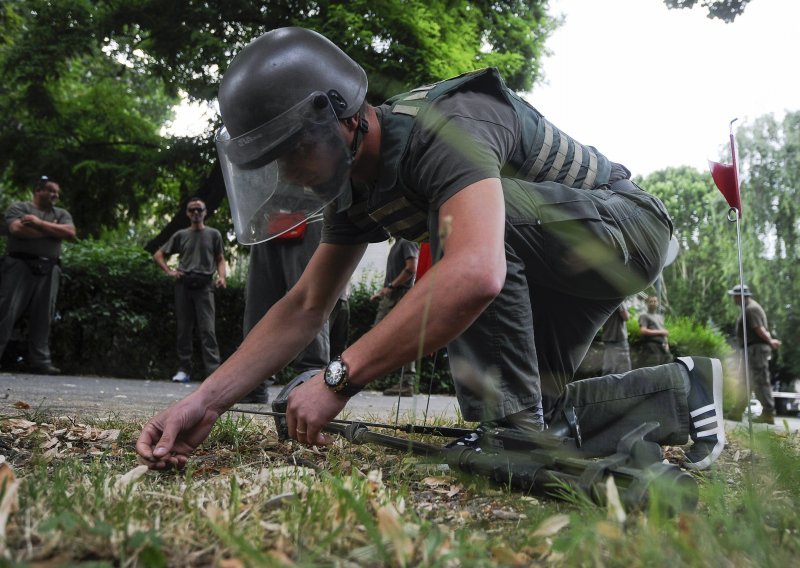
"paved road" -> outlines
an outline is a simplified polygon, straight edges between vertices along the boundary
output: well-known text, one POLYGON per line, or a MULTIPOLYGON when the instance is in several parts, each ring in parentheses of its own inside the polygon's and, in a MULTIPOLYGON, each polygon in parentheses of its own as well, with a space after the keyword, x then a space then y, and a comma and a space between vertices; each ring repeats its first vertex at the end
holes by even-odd
MULTIPOLYGON (((40 407, 56 415, 104 417, 115 416, 130 419, 145 419, 192 392, 200 383, 179 384, 168 381, 156 381, 78 376, 56 376, 15 373, 0 373, 0 416, 19 412, 15 406, 22 402, 34 409, 40 407)), ((398 398, 384 396, 378 392, 364 391, 353 397, 345 412, 348 419, 379 420, 394 419, 398 398)), ((400 399, 401 422, 409 422, 416 418, 420 423, 426 410, 427 396, 418 395, 400 399)), ((441 417, 452 421, 457 415, 457 405, 454 397, 433 395, 428 410, 428 418, 441 417)), ((239 407, 250 410, 272 410, 269 405, 246 404, 239 407)), ((275 399, 281 387, 270 387, 270 400, 275 399)))
MULTIPOLYGON (((55 415, 98 417, 115 417, 144 420, 193 391, 200 383, 181 384, 161 381, 75 376, 55 376, 14 373, 0 373, 0 416, 19 414, 16 404, 24 403, 35 409, 40 407, 55 415)), ((342 417, 370 421, 394 421, 398 398, 386 397, 375 391, 362 391, 351 400, 342 417)), ((428 401, 427 395, 418 395, 412 398, 400 398, 400 423, 422 423, 428 401)), ((438 417, 450 422, 458 417, 458 407, 454 397, 433 395, 428 406, 428 420, 438 417)), ((774 427, 782 430, 784 418, 791 431, 800 431, 800 417, 779 416, 774 427)), ((272 410, 269 405, 245 404, 237 407, 249 410, 272 410)), ((274 399, 281 387, 270 387, 270 400, 274 399)), ((740 423, 727 421, 726 426, 731 429, 740 423)), ((762 429, 766 425, 756 425, 762 429)))

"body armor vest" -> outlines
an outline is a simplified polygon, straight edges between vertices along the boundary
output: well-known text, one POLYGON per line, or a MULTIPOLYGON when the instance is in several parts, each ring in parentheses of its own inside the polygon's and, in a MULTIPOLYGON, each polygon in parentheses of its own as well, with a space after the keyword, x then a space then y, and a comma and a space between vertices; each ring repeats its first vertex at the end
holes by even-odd
POLYGON ((520 139, 512 156, 501 168, 501 176, 535 182, 552 181, 577 188, 592 189, 608 182, 611 166, 607 158, 592 147, 582 145, 552 125, 535 109, 506 87, 496 69, 488 68, 415 89, 387 100, 382 107, 381 171, 377 184, 369 193, 367 212, 370 218, 384 227, 393 235, 420 242, 428 239, 428 221, 429 205, 423 196, 406 186, 399 175, 399 167, 407 153, 412 130, 425 122, 425 113, 432 102, 442 96, 462 89, 486 92, 511 105, 518 117, 520 126, 520 139))

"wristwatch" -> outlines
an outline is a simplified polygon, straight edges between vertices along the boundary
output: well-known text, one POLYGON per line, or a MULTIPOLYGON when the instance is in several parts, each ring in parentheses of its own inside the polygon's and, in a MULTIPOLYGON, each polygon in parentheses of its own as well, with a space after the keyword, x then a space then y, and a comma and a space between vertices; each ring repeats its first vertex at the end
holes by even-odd
POLYGON ((349 398, 361 391, 364 387, 348 383, 348 369, 346 363, 342 360, 341 356, 338 356, 330 361, 326 367, 324 373, 324 380, 327 387, 341 396, 349 398))

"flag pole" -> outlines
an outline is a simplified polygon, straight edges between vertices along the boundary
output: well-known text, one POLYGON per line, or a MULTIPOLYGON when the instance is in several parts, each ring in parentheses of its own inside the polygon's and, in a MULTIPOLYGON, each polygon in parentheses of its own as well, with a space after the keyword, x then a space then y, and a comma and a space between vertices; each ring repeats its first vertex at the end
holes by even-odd
POLYGON ((733 124, 739 119, 735 118, 730 121, 730 137, 731 161, 730 165, 709 161, 712 177, 716 185, 725 198, 730 208, 727 215, 728 221, 736 223, 736 229, 739 277, 740 307, 742 315, 743 350, 743 360, 747 407, 746 413, 748 421, 751 448, 753 443, 752 410, 750 406, 751 395, 749 369, 749 357, 747 347, 747 323, 744 292, 744 275, 741 230, 740 223, 742 216, 742 209, 739 182, 735 140, 733 124))
MULTIPOLYGON (((739 119, 735 118, 729 122, 731 155, 733 174, 733 180, 735 187, 736 198, 728 213, 728 221, 735 222, 736 230, 739 279, 740 301, 740 308, 742 320, 742 337, 743 343, 742 348, 747 407, 746 411, 748 423, 748 430, 751 448, 754 448, 753 418, 751 404, 751 393, 749 367, 748 338, 748 330, 745 300, 745 288, 741 231, 741 197, 739 183, 735 138, 732 125, 739 119)), ((751 451, 751 459, 754 452, 751 451)))

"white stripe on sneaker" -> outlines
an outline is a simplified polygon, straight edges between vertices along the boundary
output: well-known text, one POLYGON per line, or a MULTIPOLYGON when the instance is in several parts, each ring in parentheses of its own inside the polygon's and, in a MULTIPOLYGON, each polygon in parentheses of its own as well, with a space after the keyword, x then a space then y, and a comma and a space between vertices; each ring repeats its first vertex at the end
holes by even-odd
POLYGON ((696 431, 695 436, 699 438, 702 437, 707 437, 712 435, 716 435, 719 429, 718 428, 714 428, 709 430, 697 432, 696 431))
POLYGON ((693 423, 696 429, 707 424, 714 423, 718 422, 718 420, 715 414, 714 416, 693 422, 693 423))
POLYGON ((715 405, 716 404, 712 403, 703 407, 702 407, 690 412, 690 416, 693 418, 699 415, 712 410, 715 410, 715 405))

